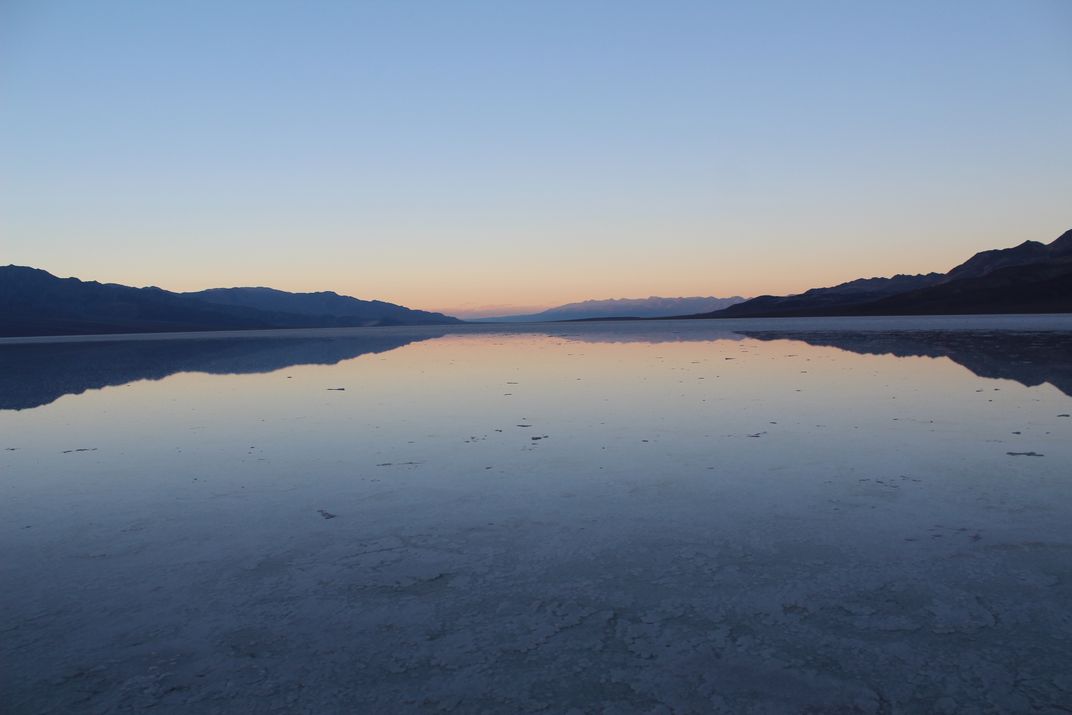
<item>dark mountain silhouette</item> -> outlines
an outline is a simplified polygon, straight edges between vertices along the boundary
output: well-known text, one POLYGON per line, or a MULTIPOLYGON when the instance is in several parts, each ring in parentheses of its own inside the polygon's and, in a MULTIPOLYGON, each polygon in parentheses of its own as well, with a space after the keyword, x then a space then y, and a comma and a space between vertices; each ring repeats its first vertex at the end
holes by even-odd
POLYGON ((1048 245, 1035 241, 1026 241, 1014 248, 989 250, 977 253, 971 259, 949 271, 947 275, 950 280, 983 277, 1003 268, 1045 262, 1049 259, 1072 255, 1072 229, 1048 245))
POLYGON ((727 298, 707 297, 663 297, 654 296, 647 298, 594 300, 565 304, 536 313, 477 319, 471 322, 549 322, 565 320, 622 318, 653 318, 674 316, 689 312, 704 312, 718 310, 739 303, 746 299, 736 296, 727 298))
POLYGON ((917 331, 867 332, 845 331, 813 332, 760 330, 756 331, 740 331, 742 335, 761 340, 797 340, 816 346, 827 346, 865 355, 893 355, 899 357, 945 357, 961 365, 980 377, 1013 380, 1025 386, 1034 386, 1049 383, 1065 394, 1072 397, 1072 354, 1066 333, 1052 332, 1025 333, 1002 331, 917 331))
POLYGON ((219 288, 181 294, 215 305, 253 309, 271 312, 318 317, 327 316, 335 318, 359 321, 364 324, 419 325, 459 322, 441 314, 411 309, 387 302, 362 300, 332 292, 292 293, 265 287, 219 288))
POLYGON ((890 315, 1012 313, 1057 313, 1072 312, 1072 256, 1045 259, 1037 263, 998 268, 979 276, 954 280, 927 288, 893 296, 846 311, 846 315, 890 315))
POLYGON ((274 290, 259 308, 252 299, 243 302, 241 290, 236 294, 225 290, 220 294, 210 291, 212 300, 194 295, 176 293, 153 287, 143 288, 59 278, 43 270, 18 266, 0 267, 0 336, 62 335, 321 327, 350 327, 375 325, 422 324, 447 324, 461 321, 440 314, 414 311, 392 304, 348 299, 334 294, 290 294, 274 290), (311 311, 315 302, 330 295, 354 309, 350 315, 340 311, 317 314, 311 311), (294 308, 287 310, 271 306, 287 304, 287 296, 291 297, 294 308))
POLYGON ((937 284, 945 277, 938 273, 915 275, 898 275, 891 278, 877 278, 859 279, 831 287, 811 289, 801 294, 788 296, 760 296, 717 312, 718 317, 781 317, 800 314, 811 315, 825 315, 828 310, 864 304, 878 299, 937 284))
POLYGON ((428 329, 419 333, 398 334, 394 331, 365 331, 359 336, 291 336, 121 339, 92 342, 82 341, 8 344, 0 347, 0 409, 26 409, 48 404, 63 396, 143 380, 158 380, 179 372, 200 372, 212 374, 238 374, 265 373, 297 365, 330 365, 366 354, 383 353, 412 343, 443 336, 442 330, 428 329))
POLYGON ((1048 245, 1033 241, 1027 241, 1015 247, 981 252, 944 274, 930 274, 863 279, 828 288, 813 289, 794 296, 761 296, 719 311, 682 317, 712 318, 950 314, 997 313, 1043 313, 1072 312, 1072 231, 1068 231, 1048 245))

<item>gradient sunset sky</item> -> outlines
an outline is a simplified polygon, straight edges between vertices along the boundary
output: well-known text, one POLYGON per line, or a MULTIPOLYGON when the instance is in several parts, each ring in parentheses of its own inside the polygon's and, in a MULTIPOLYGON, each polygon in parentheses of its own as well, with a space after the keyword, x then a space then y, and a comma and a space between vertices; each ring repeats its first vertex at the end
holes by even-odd
POLYGON ((977 250, 1052 239, 1072 226, 1072 3, 1067 0, 688 2, 654 1, 196 2, 0 0, 0 262, 41 267, 58 275, 184 290, 236 285, 267 285, 289 290, 330 290, 456 314, 540 307, 589 298, 787 293, 864 276, 948 270, 977 250))

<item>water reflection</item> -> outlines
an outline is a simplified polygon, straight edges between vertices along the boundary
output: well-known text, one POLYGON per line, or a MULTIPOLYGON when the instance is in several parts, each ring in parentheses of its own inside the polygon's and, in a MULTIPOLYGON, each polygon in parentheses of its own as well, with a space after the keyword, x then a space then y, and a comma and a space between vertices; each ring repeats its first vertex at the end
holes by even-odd
POLYGON ((1068 566, 1072 537, 1072 399, 1057 390, 982 380, 971 373, 1067 386, 1065 333, 910 330, 849 331, 755 322, 369 330, 0 346, 0 395, 25 407, 96 386, 150 378, 127 389, 92 390, 44 409, 0 412, 0 710, 15 712, 603 712, 1052 712, 1067 700, 1064 665, 1072 659, 1068 566))
POLYGON ((456 334, 527 334, 553 336, 586 343, 639 343, 708 342, 752 338, 760 340, 798 340, 814 346, 832 347, 856 354, 948 358, 980 377, 1014 380, 1028 387, 1047 383, 1072 396, 1072 352, 1068 333, 973 330, 856 331, 743 329, 734 331, 717 325, 591 323, 578 325, 438 329, 363 329, 347 331, 307 331, 258 336, 140 338, 125 340, 0 344, 0 410, 22 410, 46 405, 66 395, 144 380, 159 380, 177 373, 240 374, 266 373, 298 365, 332 365, 364 355, 382 353, 414 343, 456 334))
POLYGON ((417 341, 435 338, 443 333, 400 334, 373 330, 346 337, 254 337, 146 339, 94 342, 85 341, 11 344, 0 346, 0 409, 16 410, 33 408, 51 403, 63 396, 143 380, 159 380, 180 372, 199 372, 211 374, 246 374, 265 373, 298 365, 331 365, 363 355, 387 352, 417 341))
POLYGON ((918 357, 947 358, 966 368, 979 377, 1013 380, 1028 387, 1049 383, 1065 394, 1072 396, 1072 340, 1068 334, 1059 332, 1033 333, 990 331, 914 331, 878 333, 768 331, 743 331, 742 335, 761 340, 798 340, 814 346, 834 347, 845 351, 867 355, 892 355, 898 357, 918 357))

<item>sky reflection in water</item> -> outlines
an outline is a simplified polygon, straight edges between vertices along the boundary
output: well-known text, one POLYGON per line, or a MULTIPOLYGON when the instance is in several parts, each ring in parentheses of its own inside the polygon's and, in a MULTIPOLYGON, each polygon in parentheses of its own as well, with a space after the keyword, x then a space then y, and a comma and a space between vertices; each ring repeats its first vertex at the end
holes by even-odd
POLYGON ((92 712, 146 701, 175 713, 202 701, 236 709, 271 702, 321 712, 340 704, 431 712, 459 701, 507 710, 669 707, 697 711, 882 705, 931 709, 942 696, 968 707, 1050 705, 1064 698, 1057 664, 1069 661, 1067 551, 1072 548, 1072 405, 1067 332, 1051 329, 948 331, 915 324, 864 335, 830 324, 808 331, 652 323, 505 328, 338 331, 298 336, 49 343, 0 346, 0 532, 4 545, 3 688, 19 712, 84 705, 92 712), (973 687, 983 672, 995 688, 973 687))

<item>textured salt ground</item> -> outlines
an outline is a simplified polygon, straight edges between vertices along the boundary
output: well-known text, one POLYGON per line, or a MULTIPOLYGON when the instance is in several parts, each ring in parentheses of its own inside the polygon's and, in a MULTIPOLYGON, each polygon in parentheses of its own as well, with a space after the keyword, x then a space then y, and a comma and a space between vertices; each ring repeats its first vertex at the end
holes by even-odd
POLYGON ((755 713, 1066 712, 1072 699, 1072 494, 1069 398, 1051 389, 980 379, 951 364, 850 356, 793 343, 607 346, 498 337, 502 367, 465 366, 489 349, 484 341, 432 344, 337 366, 287 370, 287 376, 183 377, 82 395, 33 412, 0 414, 7 450, 0 457, 0 664, 0 710, 6 713, 485 712, 755 713), (506 376, 524 377, 509 399, 499 392, 506 376), (325 397, 324 384, 349 388, 325 397))
POLYGON ((816 536, 821 520, 792 514, 730 513, 747 495, 696 508, 696 494, 677 493, 674 485, 635 484, 632 488, 597 487, 543 499, 554 510, 484 509, 468 500, 446 499, 441 513, 425 502, 402 528, 362 501, 341 498, 330 522, 311 510, 286 510, 279 494, 274 528, 243 520, 243 498, 199 515, 198 525, 133 521, 117 533, 101 532, 55 549, 66 553, 52 589, 5 619, 5 709, 9 712, 112 712, 151 707, 161 712, 484 712, 535 711, 626 712, 1029 712, 1056 712, 1069 695, 1069 545, 1053 540, 1028 541, 1005 525, 940 526, 918 519, 915 544, 876 525, 871 507, 890 508, 883 492, 841 484, 830 493, 853 510, 836 535, 816 536), (656 521, 642 505, 658 493, 665 510, 656 521), (193 525, 210 532, 199 538, 189 536, 193 525))

